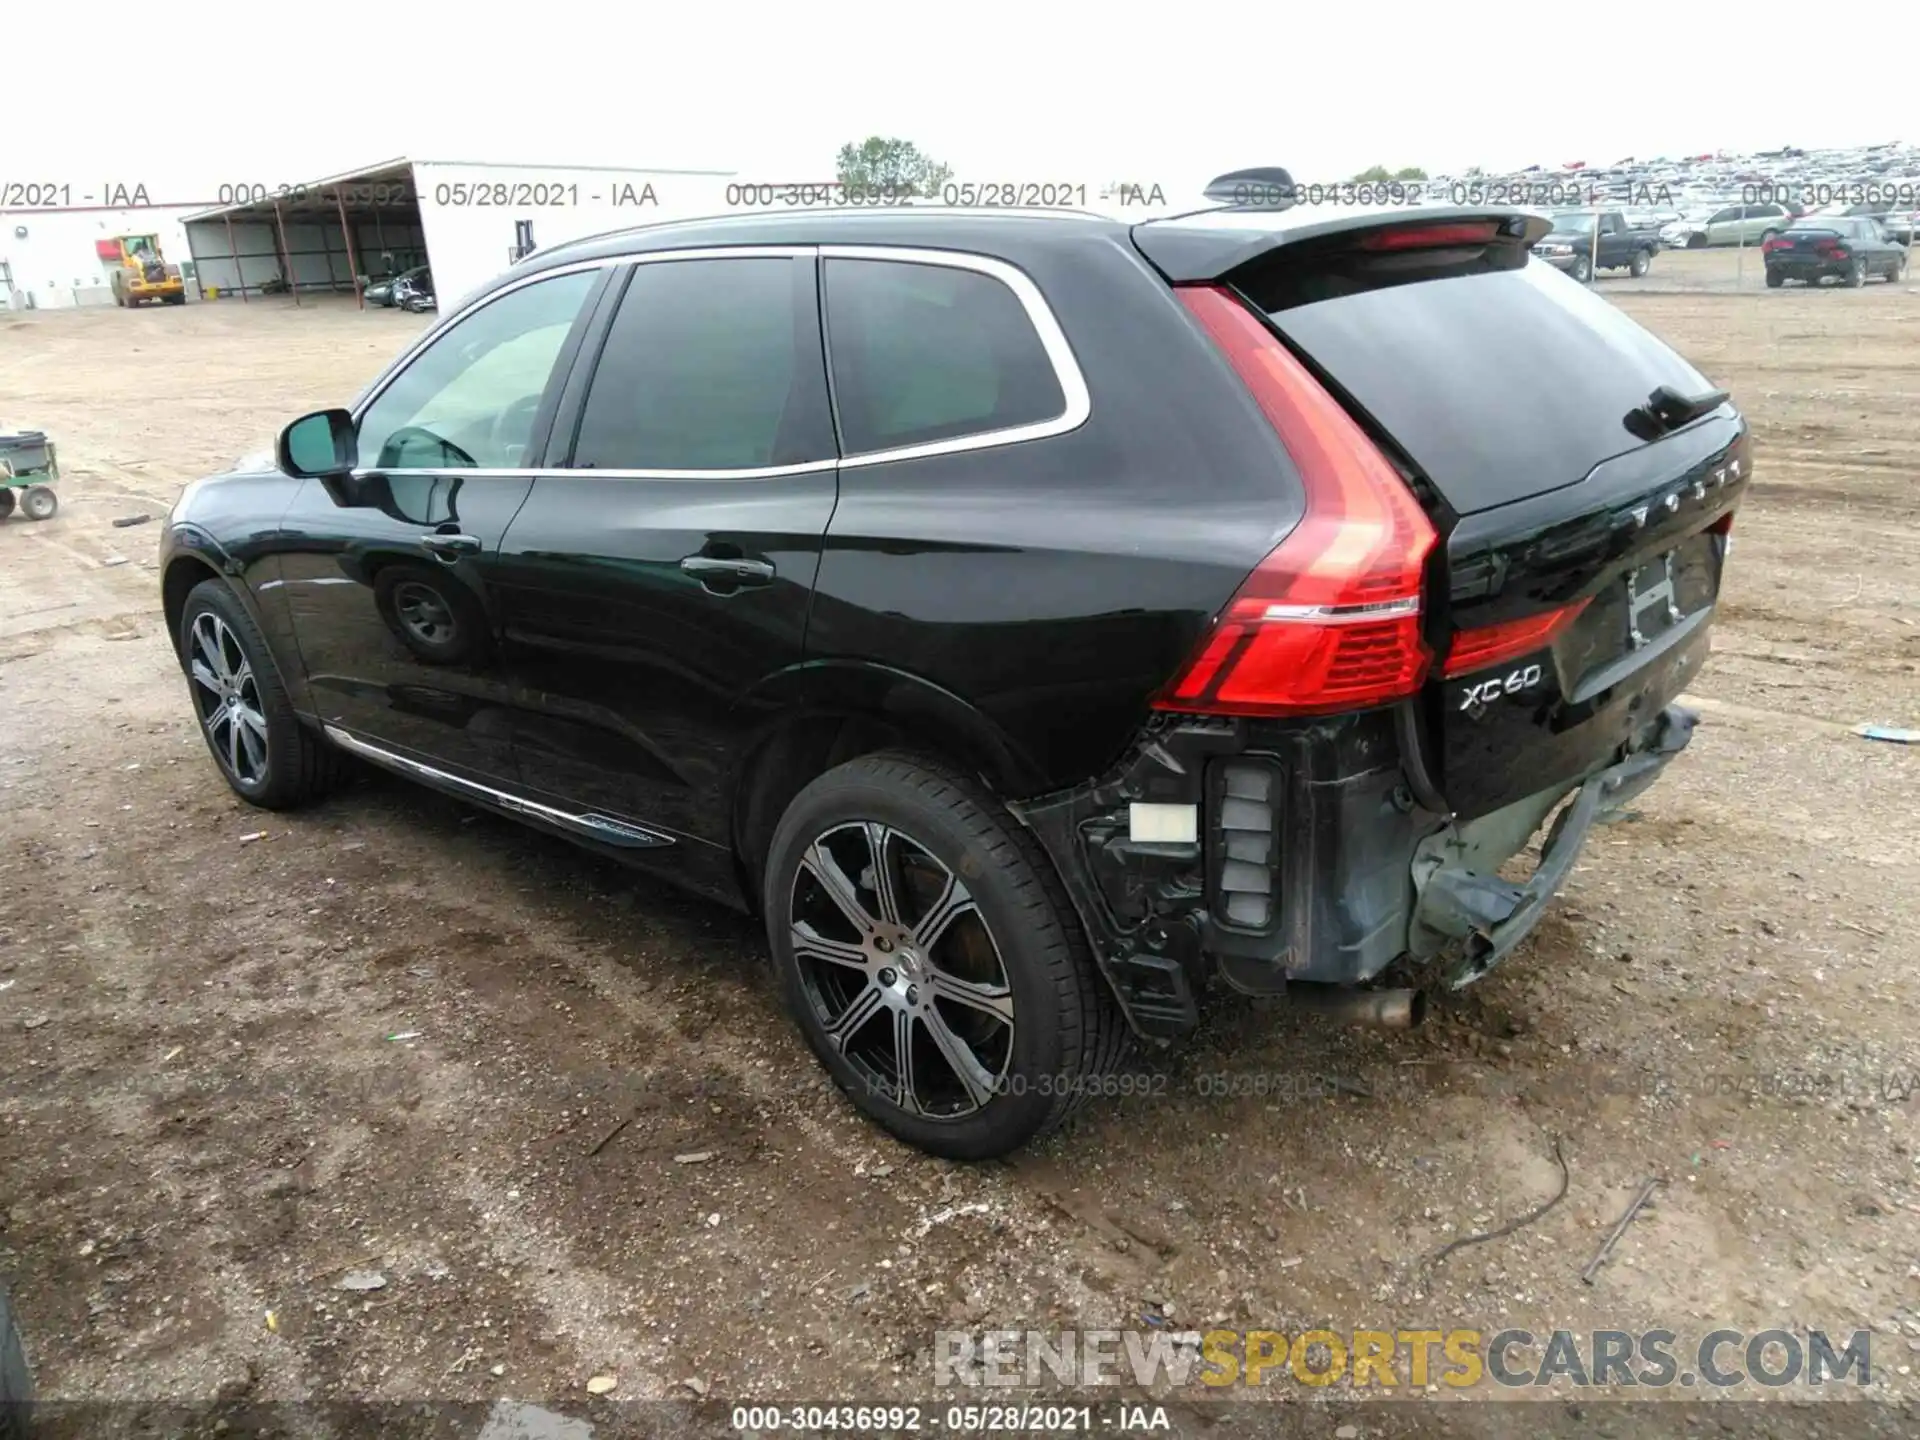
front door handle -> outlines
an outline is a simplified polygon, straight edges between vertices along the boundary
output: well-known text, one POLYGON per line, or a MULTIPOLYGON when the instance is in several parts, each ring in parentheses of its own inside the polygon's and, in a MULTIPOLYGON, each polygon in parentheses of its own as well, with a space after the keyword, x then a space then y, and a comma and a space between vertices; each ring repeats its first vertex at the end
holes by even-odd
POLYGON ((480 538, 465 534, 436 532, 422 536, 419 543, 437 557, 450 563, 464 556, 477 555, 483 551, 483 543, 480 538))
POLYGON ((730 587, 768 584, 777 573, 772 563, 748 558, 726 558, 697 554, 682 559, 679 566, 684 573, 700 578, 702 584, 712 588, 719 586, 730 587))

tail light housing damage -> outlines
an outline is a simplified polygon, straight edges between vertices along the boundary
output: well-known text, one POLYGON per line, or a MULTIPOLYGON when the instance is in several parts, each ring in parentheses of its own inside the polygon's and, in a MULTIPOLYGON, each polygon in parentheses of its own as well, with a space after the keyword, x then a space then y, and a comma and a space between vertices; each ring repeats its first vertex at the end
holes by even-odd
POLYGON ((1297 525, 1242 583, 1193 659, 1155 701, 1156 708, 1203 714, 1273 716, 1334 713, 1384 704, 1416 693, 1433 660, 1422 634, 1422 578, 1438 535, 1405 481, 1345 409, 1237 297, 1220 286, 1190 286, 1175 292, 1233 366, 1296 463, 1306 491, 1306 511, 1297 525))

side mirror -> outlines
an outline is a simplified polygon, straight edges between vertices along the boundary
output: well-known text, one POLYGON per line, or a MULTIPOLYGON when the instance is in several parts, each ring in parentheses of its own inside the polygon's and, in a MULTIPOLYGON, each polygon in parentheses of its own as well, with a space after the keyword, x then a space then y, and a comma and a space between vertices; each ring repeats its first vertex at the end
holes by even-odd
POLYGON ((351 414, 342 408, 312 413, 291 423, 281 432, 276 445, 276 462, 282 471, 297 478, 326 478, 350 474, 357 464, 357 438, 351 414))

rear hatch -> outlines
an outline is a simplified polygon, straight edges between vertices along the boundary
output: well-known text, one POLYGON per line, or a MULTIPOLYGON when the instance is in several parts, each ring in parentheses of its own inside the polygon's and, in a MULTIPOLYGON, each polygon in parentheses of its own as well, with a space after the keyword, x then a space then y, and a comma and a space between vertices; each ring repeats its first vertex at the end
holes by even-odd
POLYGON ((1471 819, 1605 764, 1682 689, 1701 661, 1727 543, 1724 528, 1752 469, 1746 426, 1688 361, 1590 289, 1528 255, 1550 222, 1513 216, 1475 232, 1467 214, 1404 211, 1250 235, 1212 275, 1197 241, 1173 242, 1157 223, 1134 227, 1135 244, 1175 282, 1230 286, 1367 431, 1419 496, 1441 537, 1426 578, 1425 634, 1435 657, 1419 701, 1425 765, 1451 809, 1471 819))

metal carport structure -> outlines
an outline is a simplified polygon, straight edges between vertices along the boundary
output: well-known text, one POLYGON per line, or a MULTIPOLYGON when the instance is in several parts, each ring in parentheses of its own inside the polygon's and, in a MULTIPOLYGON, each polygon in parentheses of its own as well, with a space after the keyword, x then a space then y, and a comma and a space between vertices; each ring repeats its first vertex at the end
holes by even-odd
POLYGON ((239 186, 234 202, 182 217, 200 296, 238 294, 244 302, 253 294, 291 293, 297 305, 304 291, 351 292, 364 307, 360 274, 378 278, 427 262, 427 248, 412 160, 398 159, 310 182, 269 191, 265 186, 239 186))

